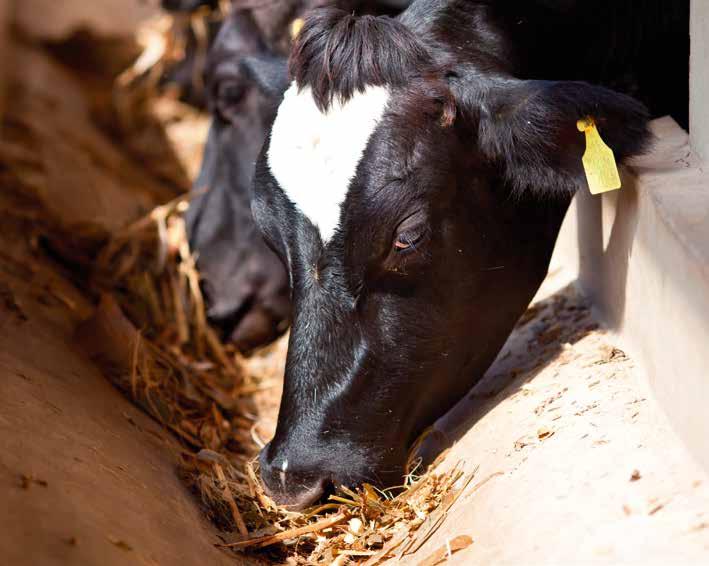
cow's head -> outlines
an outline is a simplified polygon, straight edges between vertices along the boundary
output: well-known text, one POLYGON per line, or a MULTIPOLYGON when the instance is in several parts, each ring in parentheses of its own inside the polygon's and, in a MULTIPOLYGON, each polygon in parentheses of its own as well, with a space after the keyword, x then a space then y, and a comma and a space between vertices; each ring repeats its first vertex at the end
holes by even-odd
MULTIPOLYGON (((281 262, 265 244, 253 221, 250 208, 253 167, 276 112, 280 100, 288 82, 287 59, 283 45, 289 44, 292 21, 317 5, 330 4, 333 0, 290 0, 286 2, 264 3, 249 9, 235 9, 222 26, 211 48, 207 64, 207 96, 213 120, 205 152, 201 174, 195 184, 196 189, 187 218, 189 237, 203 277, 210 321, 222 330, 225 338, 246 349, 267 343, 287 326, 290 310, 288 279, 281 262)), ((378 0, 366 8, 372 10, 393 10, 396 0, 378 0)), ((171 6, 186 8, 199 2, 172 2, 171 6)), ((358 7, 362 1, 347 0, 348 8, 358 7)))
POLYGON ((209 320, 223 331, 224 337, 247 349, 265 343, 286 327, 290 311, 288 279, 281 263, 264 242, 253 221, 250 208, 253 167, 276 111, 282 92, 287 82, 287 59, 271 51, 264 41, 261 33, 250 12, 236 10, 224 23, 210 52, 207 67, 208 98, 213 120, 204 154, 201 172, 195 183, 195 193, 186 218, 191 245, 196 254, 208 303, 209 320))
POLYGON ((288 89, 256 168, 254 214, 262 233, 288 269, 294 310, 283 395, 275 437, 261 454, 261 475, 267 489, 277 501, 297 507, 314 502, 330 484, 400 484, 409 446, 426 427, 451 407, 488 368, 543 279, 562 217, 573 192, 586 185, 581 160, 585 140, 577 129, 577 120, 591 116, 619 159, 639 152, 648 141, 646 111, 639 103, 623 95, 583 83, 522 81, 476 64, 439 66, 425 45, 397 19, 357 17, 335 10, 322 10, 308 20, 299 37, 290 64, 295 83, 288 89))

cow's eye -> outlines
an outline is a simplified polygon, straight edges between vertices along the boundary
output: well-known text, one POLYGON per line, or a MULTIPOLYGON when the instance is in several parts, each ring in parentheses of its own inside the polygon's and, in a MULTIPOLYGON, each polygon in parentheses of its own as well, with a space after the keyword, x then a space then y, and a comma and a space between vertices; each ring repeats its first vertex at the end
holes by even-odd
POLYGON ((397 226, 393 243, 393 251, 398 254, 415 251, 422 243, 428 233, 428 227, 426 215, 423 211, 419 210, 407 217, 397 226))
POLYGON ((412 275, 420 268, 424 267, 431 256, 427 251, 432 232, 425 212, 420 210, 405 218, 396 228, 391 241, 391 246, 382 266, 383 268, 382 274, 387 278, 393 274, 400 284, 401 276, 412 275))
POLYGON ((221 117, 226 121, 233 121, 239 112, 240 106, 245 97, 247 90, 246 86, 243 81, 231 80, 223 80, 218 84, 216 95, 216 108, 221 117))
POLYGON ((397 236, 394 242, 394 247, 397 252, 403 252, 415 250, 417 246, 423 239, 425 235, 425 227, 422 226, 419 230, 400 232, 397 236))
POLYGON ((241 81, 222 81, 219 86, 219 91, 218 95, 221 100, 230 104, 239 104, 245 95, 245 87, 241 81))

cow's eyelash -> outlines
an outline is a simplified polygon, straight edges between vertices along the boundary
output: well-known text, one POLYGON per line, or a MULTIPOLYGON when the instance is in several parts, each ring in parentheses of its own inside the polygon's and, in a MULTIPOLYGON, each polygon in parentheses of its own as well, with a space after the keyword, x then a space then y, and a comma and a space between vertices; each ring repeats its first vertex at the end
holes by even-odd
POLYGON ((420 239, 420 237, 411 238, 407 233, 398 237, 395 242, 394 246, 397 252, 402 253, 411 250, 415 250, 418 243, 420 239))
POLYGON ((420 229, 408 230, 409 231, 402 232, 397 235, 394 241, 394 248, 397 253, 406 253, 416 251, 418 246, 424 239, 427 232, 424 226, 420 229))

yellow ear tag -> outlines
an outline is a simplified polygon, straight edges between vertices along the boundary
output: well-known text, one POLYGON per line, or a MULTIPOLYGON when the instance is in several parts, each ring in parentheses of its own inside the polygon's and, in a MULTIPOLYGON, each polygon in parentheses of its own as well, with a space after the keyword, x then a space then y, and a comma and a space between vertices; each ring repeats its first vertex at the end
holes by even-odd
POLYGON ((302 29, 304 25, 304 20, 301 18, 295 18, 291 23, 290 28, 290 32, 291 40, 295 40, 298 35, 302 29))
POLYGON ((577 127, 580 132, 585 132, 586 140, 586 150, 583 156, 583 163, 590 191, 594 195, 614 190, 620 189, 622 184, 614 154, 611 148, 606 145, 600 135, 593 119, 588 118, 577 121, 577 127))

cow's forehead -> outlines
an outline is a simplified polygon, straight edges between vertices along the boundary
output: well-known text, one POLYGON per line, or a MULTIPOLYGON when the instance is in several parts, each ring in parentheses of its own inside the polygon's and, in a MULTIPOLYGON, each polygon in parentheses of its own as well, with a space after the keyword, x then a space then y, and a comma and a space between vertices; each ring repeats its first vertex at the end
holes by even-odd
POLYGON ((286 92, 273 126, 268 154, 268 164, 272 174, 287 196, 318 229, 324 242, 330 240, 339 225, 341 205, 344 201, 370 138, 384 115, 390 96, 388 88, 371 86, 363 92, 357 93, 345 103, 335 100, 326 112, 321 112, 315 103, 310 87, 299 89, 294 82, 286 92))

